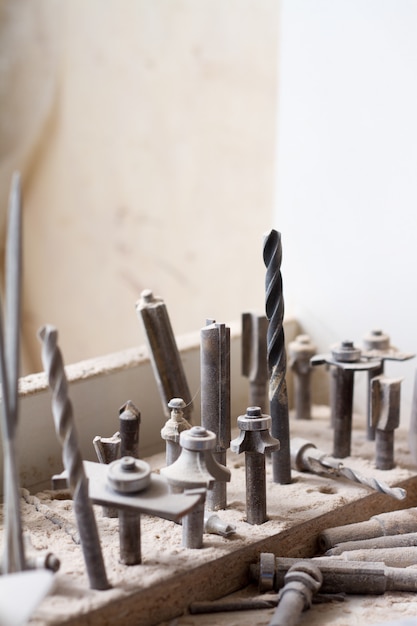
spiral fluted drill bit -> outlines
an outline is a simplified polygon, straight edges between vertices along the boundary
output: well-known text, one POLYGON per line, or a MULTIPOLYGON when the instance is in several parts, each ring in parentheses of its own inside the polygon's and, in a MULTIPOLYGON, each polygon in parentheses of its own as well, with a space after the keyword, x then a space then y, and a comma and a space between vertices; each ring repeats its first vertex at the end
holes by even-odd
POLYGON ((353 469, 345 466, 338 460, 317 449, 314 444, 302 438, 293 438, 291 441, 291 455, 292 467, 298 471, 308 471, 318 474, 324 474, 337 477, 341 476, 349 480, 360 484, 373 490, 387 495, 399 500, 405 499, 407 494, 403 488, 396 487, 391 487, 384 482, 373 477, 365 476, 353 469))
POLYGON ((270 413, 272 421, 271 432, 272 436, 280 441, 280 450, 271 453, 273 476, 273 481, 282 484, 287 484, 291 482, 291 473, 288 398, 286 380, 286 356, 283 324, 284 306, 281 271, 282 252, 281 235, 273 229, 264 238, 263 258, 266 268, 266 315, 269 321, 267 336, 267 354, 270 377, 269 391, 270 413))
POLYGON ((94 512, 88 493, 88 482, 84 469, 74 422, 72 406, 68 396, 68 389, 62 356, 57 344, 58 332, 53 326, 43 326, 38 333, 42 344, 42 361, 52 393, 52 409, 56 432, 62 446, 63 463, 68 475, 68 485, 73 497, 73 504, 89 581, 92 589, 102 590, 110 588, 106 574, 94 512))

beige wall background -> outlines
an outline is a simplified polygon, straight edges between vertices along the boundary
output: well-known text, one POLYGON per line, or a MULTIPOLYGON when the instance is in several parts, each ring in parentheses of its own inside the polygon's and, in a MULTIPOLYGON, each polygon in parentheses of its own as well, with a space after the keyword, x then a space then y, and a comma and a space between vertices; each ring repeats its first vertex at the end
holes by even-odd
POLYGON ((144 335, 134 305, 142 290, 148 287, 165 299, 176 334, 200 328, 208 316, 220 321, 236 320, 244 309, 264 310, 264 267, 262 259, 262 234, 272 226, 274 196, 277 90, 278 6, 277 0, 58 0, 4 0, 0 3, 1 79, 0 170, 2 216, 6 210, 9 179, 15 167, 23 172, 25 205, 23 327, 26 372, 41 370, 37 329, 46 322, 57 325, 66 362, 73 362, 144 343, 144 335))

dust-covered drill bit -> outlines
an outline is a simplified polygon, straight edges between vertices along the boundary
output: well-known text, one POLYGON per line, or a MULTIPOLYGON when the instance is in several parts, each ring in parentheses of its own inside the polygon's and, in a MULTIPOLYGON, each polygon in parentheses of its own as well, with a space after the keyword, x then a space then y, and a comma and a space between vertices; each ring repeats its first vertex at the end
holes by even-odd
POLYGON ((88 484, 78 443, 78 439, 73 416, 72 404, 68 396, 68 386, 61 352, 57 344, 58 334, 55 327, 47 325, 40 329, 39 336, 42 343, 42 361, 52 393, 52 410, 57 435, 62 447, 63 464, 68 474, 68 485, 73 497, 73 504, 85 562, 91 588, 99 590, 104 590, 110 587, 107 579, 94 512, 88 493, 88 484))
POLYGON ((282 252, 281 235, 273 229, 264 237, 263 257, 266 268, 266 315, 269 321, 267 336, 267 354, 270 377, 269 393, 270 407, 270 413, 272 421, 271 432, 272 436, 280 441, 280 450, 271 453, 273 476, 273 481, 282 484, 287 484, 291 482, 290 440, 289 424, 288 398, 286 380, 286 353, 284 339, 283 319, 284 315, 284 304, 281 271, 282 252))
POLYGON ((292 467, 298 471, 309 471, 316 474, 323 474, 335 477, 343 477, 351 481, 362 485, 380 493, 386 494, 399 500, 405 499, 407 494, 403 488, 397 487, 391 487, 384 482, 373 477, 365 476, 359 472, 349 467, 344 466, 340 461, 325 453, 316 448, 314 444, 302 438, 293 438, 291 441, 291 455, 292 467))

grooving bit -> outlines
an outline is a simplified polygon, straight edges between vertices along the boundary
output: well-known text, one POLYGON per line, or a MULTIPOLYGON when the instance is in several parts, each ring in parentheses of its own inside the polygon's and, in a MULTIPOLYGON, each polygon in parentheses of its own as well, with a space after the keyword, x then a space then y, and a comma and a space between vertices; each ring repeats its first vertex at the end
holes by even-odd
POLYGON ((371 423, 375 431, 376 453, 376 468, 383 470, 388 470, 395 467, 394 454, 394 430, 399 427, 400 419, 400 395, 402 378, 391 379, 381 375, 372 379, 371 384, 371 423))
POLYGON ((338 460, 316 448, 314 444, 302 438, 293 438, 291 441, 291 459, 293 469, 300 471, 309 471, 316 474, 325 474, 333 477, 337 477, 341 476, 378 492, 382 493, 400 500, 406 499, 407 494, 405 489, 398 487, 391 487, 384 482, 373 477, 364 476, 359 472, 351 468, 345 466, 338 460))
POLYGON ((266 484, 265 467, 265 453, 279 449, 279 441, 271 437, 269 430, 271 422, 270 416, 262 413, 260 407, 248 407, 245 415, 239 416, 237 421, 240 432, 239 436, 231 442, 231 450, 238 454, 245 451, 246 493, 246 522, 253 525, 267 522, 266 484))
POLYGON ((162 298, 155 296, 151 290, 147 289, 141 292, 141 297, 136 304, 137 315, 142 320, 146 335, 153 370, 161 398, 165 417, 169 420, 170 414, 168 407, 169 401, 175 397, 183 398, 186 404, 184 408, 184 415, 188 421, 192 423, 192 413, 193 407, 192 400, 183 366, 165 304, 162 298))
MULTIPOLYGON (((201 422, 202 426, 216 435, 216 447, 213 453, 214 458, 222 465, 226 466, 226 452, 230 445, 231 433, 230 388, 230 328, 225 325, 209 320, 207 325, 201 329, 201 422)), ((225 509, 227 505, 226 483, 219 481, 214 484, 212 489, 207 495, 207 507, 212 510, 225 509)))
POLYGON ((372 331, 363 338, 363 344, 364 348, 362 353, 364 357, 374 359, 380 359, 381 363, 380 367, 369 371, 368 375, 369 379, 368 394, 367 419, 367 436, 368 440, 374 440, 376 435, 371 415, 372 397, 371 385, 373 377, 383 375, 385 360, 406 361, 416 356, 410 353, 403 353, 395 347, 390 345, 390 337, 381 330, 377 329, 372 331))
POLYGON ((343 542, 355 540, 370 539, 378 537, 409 533, 414 532, 417 526, 417 508, 414 507, 397 511, 392 511, 372 516, 369 520, 326 529, 321 532, 318 537, 318 544, 321 551, 325 551, 343 542))
POLYGON ((266 341, 268 325, 268 321, 265 315, 261 315, 254 313, 246 312, 242 314, 242 334, 241 338, 242 352, 242 375, 249 379, 249 406, 259 406, 265 412, 269 410, 268 393, 268 381, 267 346, 266 341))
POLYGON ((311 369, 310 360, 314 355, 316 351, 316 347, 311 341, 308 335, 304 334, 297 336, 295 340, 289 344, 290 367, 294 375, 294 395, 295 415, 296 419, 311 419, 311 369))
POLYGON ((402 568, 390 567, 381 562, 348 561, 338 560, 332 557, 315 557, 311 559, 303 559, 276 557, 272 561, 270 553, 261 553, 259 563, 250 566, 250 573, 253 580, 258 582, 260 592, 264 591, 263 582, 260 572, 267 567, 262 564, 263 559, 268 555, 268 570, 267 584, 269 584, 269 578, 273 578, 273 589, 278 590, 282 588, 286 572, 295 564, 316 563, 323 576, 322 593, 337 593, 342 591, 348 594, 382 594, 386 591, 417 591, 417 570, 412 568, 402 568))
POLYGON ((68 396, 68 390, 62 355, 57 344, 58 334, 54 327, 47 325, 40 329, 39 336, 42 343, 42 361, 52 393, 52 411, 54 419, 56 432, 62 446, 62 453, 64 466, 68 473, 68 484, 73 497, 73 505, 82 546, 83 553, 91 588, 99 590, 110 589, 106 574, 94 512, 88 493, 88 484, 79 447, 73 414, 72 405, 68 396))
MULTIPOLYGON (((107 465, 116 460, 120 457, 120 433, 118 432, 111 437, 107 438, 96 436, 93 440, 93 445, 99 462, 107 465)), ((117 508, 102 506, 103 517, 118 518, 118 513, 117 508)))
POLYGON ((21 305, 22 247, 22 212, 20 174, 15 172, 12 179, 9 200, 5 268, 6 279, 5 292, 5 329, 3 329, 2 308, 0 301, 0 375, 2 395, 1 422, 0 420, 3 446, 5 521, 4 546, 1 569, 3 574, 19 572, 25 569, 25 558, 22 534, 22 526, 20 506, 19 477, 15 438, 18 419, 18 390, 21 305))
POLYGON ((311 607, 313 596, 321 588, 323 581, 323 576, 318 565, 313 562, 309 562, 305 563, 301 562, 291 566, 284 577, 284 585, 280 592, 278 605, 270 621, 268 626, 294 626, 298 623, 301 613, 311 607))
POLYGON ((352 424, 354 380, 354 372, 372 370, 380 367, 380 360, 367 359, 362 356, 361 350, 355 347, 352 341, 342 341, 340 345, 334 348, 330 354, 318 355, 313 356, 310 361, 312 365, 328 364, 337 367, 334 392, 334 399, 335 403, 333 421, 334 429, 333 456, 339 458, 350 456, 351 450, 352 424))
POLYGON ((267 336, 267 354, 270 377, 269 389, 270 411, 272 422, 271 432, 272 436, 280 441, 280 450, 271 453, 273 477, 274 482, 282 484, 289 484, 291 479, 290 444, 288 397, 286 381, 286 356, 283 325, 284 305, 281 271, 282 251, 281 234, 273 229, 264 237, 263 259, 267 269, 265 282, 266 290, 266 315, 269 321, 267 336))
POLYGON ((128 456, 138 458, 139 454, 139 433, 141 417, 140 411, 137 408, 132 401, 128 400, 119 410, 119 421, 120 443, 120 456, 123 457, 128 456))

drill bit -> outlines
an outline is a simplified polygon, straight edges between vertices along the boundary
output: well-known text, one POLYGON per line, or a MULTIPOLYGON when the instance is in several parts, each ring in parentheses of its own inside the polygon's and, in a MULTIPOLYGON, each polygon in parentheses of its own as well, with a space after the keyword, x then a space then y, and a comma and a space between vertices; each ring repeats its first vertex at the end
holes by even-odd
POLYGON ((272 421, 271 435, 280 441, 280 450, 271 453, 273 474, 273 481, 282 484, 287 484, 291 482, 291 467, 290 456, 288 399, 286 380, 286 356, 283 325, 284 306, 281 271, 282 252, 281 235, 274 229, 264 237, 263 257, 266 268, 266 315, 269 321, 267 336, 267 354, 270 377, 269 395, 270 403, 270 413, 272 421))
POLYGON ((407 494, 405 490, 401 488, 394 488, 389 486, 384 482, 372 477, 365 476, 356 470, 345 466, 338 460, 317 449, 314 444, 302 438, 293 438, 291 442, 291 460, 293 468, 299 471, 308 471, 318 474, 324 474, 337 477, 341 476, 374 490, 385 494, 400 500, 405 499, 407 494))
POLYGON ((68 474, 68 484, 73 497, 74 509, 86 566, 91 588, 99 590, 104 590, 110 588, 106 574, 94 512, 88 493, 88 482, 84 469, 73 417, 72 405, 68 397, 68 389, 62 356, 57 344, 58 332, 53 326, 43 326, 39 332, 39 337, 42 342, 42 361, 52 392, 52 410, 54 418, 56 433, 62 445, 63 462, 68 474))

